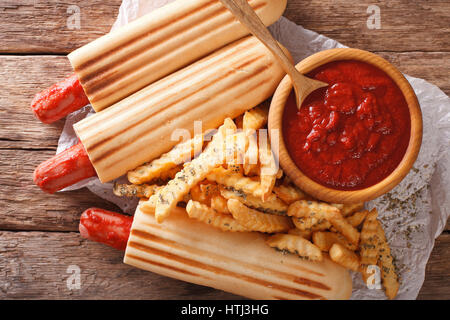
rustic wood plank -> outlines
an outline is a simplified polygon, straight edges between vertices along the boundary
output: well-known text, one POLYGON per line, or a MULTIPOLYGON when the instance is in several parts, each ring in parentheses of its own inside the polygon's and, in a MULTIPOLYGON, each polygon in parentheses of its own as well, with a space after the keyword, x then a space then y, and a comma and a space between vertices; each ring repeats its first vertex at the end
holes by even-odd
POLYGON ((441 235, 436 241, 434 249, 431 255, 426 268, 426 275, 424 284, 419 294, 418 299, 425 299, 446 300, 450 300, 450 270, 449 266, 450 256, 450 233, 447 232, 441 235))
POLYGON ((30 104, 35 94, 42 90, 63 79, 72 72, 71 66, 66 57, 50 56, 0 56, 0 88, 2 88, 0 95, 0 148, 56 148, 59 136, 64 124, 64 119, 50 125, 45 125, 35 118, 30 108, 30 104))
POLYGON ((107 1, 95 0, 72 1, 68 0, 23 0, 17 1, 7 0, 0 3, 0 18, 2 22, 0 26, 0 52, 47 53, 58 53, 65 54, 91 41, 108 32, 117 16, 121 0, 111 0, 107 1), (68 20, 75 12, 69 11, 74 4, 80 8, 80 29, 69 29, 68 20))
POLYGON ((298 24, 334 39, 348 46, 373 51, 450 51, 449 35, 450 15, 450 2, 446 0, 412 1, 398 0, 367 0, 357 1, 337 0, 333 1, 313 0, 309 1, 289 0, 285 16, 298 24), (366 12, 370 5, 376 5, 380 8, 381 22, 381 29, 371 29, 367 28, 367 21, 370 15, 366 12))
MULTIPOLYGON (((240 297, 205 287, 198 286, 167 278, 151 273, 133 268, 122 263, 123 253, 109 247, 82 239, 77 233, 20 232, 5 232, 0 232, 0 299, 239 299, 240 297), (79 266, 81 273, 80 290, 68 290, 67 281, 71 273, 67 273, 68 267, 72 265, 79 266)), ((425 299, 450 299, 450 271, 447 265, 450 258, 450 234, 444 234, 438 239, 427 268, 427 277, 418 298, 425 299)))
MULTIPOLYGON (((53 56, 0 56, 0 87, 4 89, 0 95, 0 148, 55 148, 64 123, 64 119, 52 125, 45 125, 36 120, 29 108, 30 103, 35 94, 41 90, 62 79, 72 71, 70 65, 65 57, 53 56)), ((450 72, 450 52, 425 52, 394 53, 382 51, 381 55, 398 66, 401 71, 416 77, 423 78, 437 85, 448 94, 450 90, 450 83, 447 76, 450 72)))
POLYGON ((102 199, 85 189, 51 195, 43 192, 33 183, 33 170, 41 162, 54 154, 53 150, 27 150, 1 149, 0 166, 2 174, 0 181, 0 205, 2 209, 0 221, 0 230, 36 230, 59 231, 77 231, 80 213, 85 209, 95 206, 116 211, 121 211, 116 206, 102 199))
POLYGON ((0 56, 0 86, 3 90, 0 96, 0 148, 1 152, 0 165, 2 175, 0 179, 0 205, 3 209, 0 229, 26 230, 73 231, 77 230, 79 216, 83 210, 93 206, 98 206, 118 211, 117 207, 93 194, 87 189, 50 195, 43 192, 33 184, 33 171, 37 165, 55 154, 57 144, 60 133, 64 124, 64 119, 51 125, 42 124, 35 118, 29 108, 29 104, 35 93, 57 81, 62 79, 72 71, 66 57, 50 56, 0 56))
POLYGON ((152 299, 239 299, 240 297, 220 291, 164 277, 129 266, 122 263, 123 253, 112 248, 82 239, 78 233, 15 232, 0 232, 0 299, 152 299), (80 289, 68 290, 67 282, 73 272, 67 272, 69 266, 78 266, 80 270, 80 289))
MULTIPOLYGON (((374 51, 450 51, 449 31, 450 19, 450 2, 446 0, 413 1, 397 0, 386 1, 378 0, 349 1, 345 0, 326 1, 318 0, 307 1, 297 0, 289 0, 285 16, 304 27, 318 32, 335 39, 349 46, 374 51), (369 5, 378 5, 381 11, 381 30, 368 30, 367 25, 369 5)), ((67 53, 108 32, 116 17, 121 0, 110 0, 106 2, 98 0, 82 0, 76 2, 81 11, 81 29, 70 30, 67 26, 67 8, 75 2, 64 0, 21 0, 17 1, 7 0, 0 3, 0 52, 47 53, 67 53)))
POLYGON ((448 76, 450 73, 450 52, 412 52, 398 53, 381 51, 379 52, 375 52, 393 64, 402 72, 411 76, 424 79, 434 84, 447 94, 450 94, 450 82, 448 76))

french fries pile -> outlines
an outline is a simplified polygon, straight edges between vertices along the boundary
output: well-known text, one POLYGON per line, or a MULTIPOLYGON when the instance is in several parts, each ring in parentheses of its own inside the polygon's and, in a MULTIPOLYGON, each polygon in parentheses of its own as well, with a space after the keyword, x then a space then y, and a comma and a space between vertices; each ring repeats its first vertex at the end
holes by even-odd
POLYGON ((381 278, 387 297, 392 299, 396 296, 399 285, 389 246, 375 209, 371 211, 364 210, 364 203, 350 204, 331 204, 317 201, 292 184, 277 166, 269 143, 263 143, 262 133, 268 119, 268 105, 260 105, 234 120, 228 118, 215 133, 211 131, 179 144, 166 154, 129 172, 128 178, 132 185, 114 185, 114 193, 119 196, 134 196, 142 198, 141 210, 155 214, 156 221, 163 222, 176 205, 185 207, 189 217, 228 232, 259 232, 267 234, 267 244, 273 248, 294 254, 311 261, 322 261, 326 253, 336 263, 354 271, 360 271, 366 283, 370 278, 369 266, 376 265, 381 269, 381 278))

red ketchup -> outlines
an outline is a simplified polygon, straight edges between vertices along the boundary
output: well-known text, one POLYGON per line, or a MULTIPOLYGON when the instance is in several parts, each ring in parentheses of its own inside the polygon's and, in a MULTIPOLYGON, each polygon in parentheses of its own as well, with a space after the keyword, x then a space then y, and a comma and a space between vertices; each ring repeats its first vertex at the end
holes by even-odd
POLYGON ((329 83, 328 87, 317 90, 308 96, 299 111, 296 106, 294 94, 290 95, 283 116, 283 135, 290 156, 303 173, 316 182, 330 188, 342 190, 358 190, 377 184, 394 171, 404 156, 410 140, 410 115, 407 103, 401 91, 392 79, 381 70, 367 63, 356 61, 339 61, 326 64, 309 73, 308 76, 329 83))

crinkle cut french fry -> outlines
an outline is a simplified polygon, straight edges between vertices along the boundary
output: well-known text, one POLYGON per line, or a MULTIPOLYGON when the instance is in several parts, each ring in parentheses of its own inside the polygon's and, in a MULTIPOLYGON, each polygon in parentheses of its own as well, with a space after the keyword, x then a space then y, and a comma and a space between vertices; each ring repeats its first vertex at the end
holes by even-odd
POLYGON ((265 101, 258 106, 245 112, 244 116, 243 117, 243 130, 257 130, 261 128, 267 124, 268 118, 269 105, 268 101, 265 101))
POLYGON ((126 197, 130 197, 149 198, 154 194, 160 189, 163 187, 156 185, 147 185, 145 184, 141 185, 137 185, 119 184, 115 183, 113 189, 113 193, 117 196, 126 197))
POLYGON ((364 202, 359 202, 361 203, 348 204, 344 204, 341 209, 340 207, 341 214, 345 217, 346 217, 356 212, 361 211, 364 209, 364 202))
MULTIPOLYGON (((227 118, 209 143, 204 152, 190 162, 186 164, 182 170, 177 173, 176 177, 172 180, 157 193, 155 215, 156 220, 160 223, 170 214, 170 212, 177 204, 189 191, 192 187, 204 179, 214 168, 223 163, 224 159, 225 139, 227 135, 235 133, 236 127, 234 123, 231 119, 227 118)), ((145 210, 145 203, 143 203, 143 210, 145 210)))
POLYGON ((358 245, 360 238, 360 234, 357 229, 350 225, 340 213, 341 212, 336 212, 338 213, 334 213, 330 214, 329 220, 335 229, 344 236, 352 243, 356 245, 358 245))
POLYGON ((242 165, 244 162, 245 153, 246 145, 246 139, 245 134, 242 130, 238 132, 227 136, 225 143, 225 156, 226 162, 225 160, 226 165, 242 165))
POLYGON ((159 178, 155 181, 160 181, 165 182, 174 178, 178 172, 182 170, 183 166, 179 165, 179 166, 174 167, 166 171, 161 172, 159 178))
POLYGON ((148 199, 148 201, 140 203, 139 206, 143 213, 154 214, 155 212, 156 205, 158 194, 158 192, 157 192, 148 199))
POLYGON ((220 195, 216 195, 211 198, 211 208, 217 211, 218 212, 226 214, 231 214, 231 213, 228 208, 227 203, 227 199, 226 199, 220 195))
POLYGON ((282 184, 278 186, 274 186, 273 191, 279 198, 289 205, 290 204, 296 201, 306 198, 306 194, 296 187, 292 185, 285 183, 282 184))
POLYGON ((164 180, 161 176, 166 172, 190 160, 202 151, 203 143, 203 134, 197 135, 194 138, 176 145, 172 150, 151 162, 138 167, 133 170, 128 172, 128 180, 134 184, 140 184, 160 178, 164 180))
POLYGON ((354 244, 358 244, 360 235, 357 229, 350 225, 342 216, 339 210, 333 206, 315 201, 304 200, 300 200, 293 203, 289 206, 288 213, 289 216, 299 217, 314 218, 320 220, 324 219, 329 221, 337 231, 344 235, 348 239, 354 244))
POLYGON ((311 217, 300 218, 292 217, 292 220, 297 229, 304 231, 311 231, 309 232, 321 231, 329 229, 331 227, 331 223, 327 220, 322 218, 323 219, 319 219, 315 217, 311 218, 311 217))
POLYGON ((264 192, 263 196, 263 200, 266 200, 269 195, 271 194, 277 178, 278 172, 278 167, 269 142, 268 139, 267 134, 259 134, 259 151, 260 173, 261 185, 264 192))
POLYGON ((379 264, 381 271, 381 276, 384 288, 387 295, 389 299, 394 299, 397 294, 399 287, 398 277, 396 273, 396 269, 393 263, 393 259, 389 245, 386 239, 384 231, 379 221, 377 219, 377 237, 379 241, 379 245, 378 256, 379 264))
POLYGON ((328 252, 332 246, 333 244, 337 243, 341 245, 342 245, 348 249, 353 251, 357 250, 357 246, 356 245, 349 242, 345 237, 340 234, 332 232, 320 231, 318 232, 314 232, 312 236, 313 243, 323 251, 328 252))
MULTIPOLYGON (((291 204, 288 209, 288 216, 291 216, 294 223, 297 228, 301 230, 312 231, 320 231, 329 229, 331 227, 331 223, 328 221, 329 215, 326 210, 322 211, 325 204, 317 203, 309 205, 308 202, 312 201, 300 200, 291 204)), ((338 210, 333 207, 329 210, 338 210)))
POLYGON ((369 212, 370 211, 365 210, 363 211, 359 211, 350 216, 347 216, 346 219, 348 223, 354 227, 357 227, 361 225, 369 212))
POLYGON ((232 188, 234 187, 228 187, 220 186, 220 192, 223 197, 227 199, 235 199, 241 201, 245 205, 251 208, 265 213, 286 216, 287 212, 288 206, 275 195, 271 194, 266 201, 262 201, 259 197, 254 197, 253 195, 244 193, 245 192, 232 188))
POLYGON ((258 164, 258 151, 257 134, 257 130, 263 127, 267 123, 268 117, 268 111, 269 105, 267 101, 259 106, 247 111, 243 117, 243 130, 246 136, 245 155, 243 167, 244 167, 244 173, 249 176, 251 172, 255 171, 258 164))
POLYGON ((266 243, 270 246, 280 250, 286 250, 291 253, 297 254, 302 258, 312 261, 323 261, 322 251, 309 241, 302 237, 290 234, 275 234, 267 239, 266 243))
MULTIPOLYGON (((150 214, 155 214, 155 210, 157 201, 158 193, 157 191, 156 193, 151 196, 148 199, 145 203, 145 206, 143 205, 144 203, 140 203, 140 210, 143 212, 150 214)), ((191 200, 192 200, 190 193, 186 194, 185 194, 181 200, 182 202, 187 203, 191 200)))
POLYGON ((259 161, 258 152, 258 148, 257 135, 256 130, 246 130, 246 148, 243 167, 245 175, 255 175, 259 174, 259 166, 258 159, 259 161))
POLYGON ((296 228, 288 230, 288 234, 290 234, 300 236, 308 240, 311 240, 312 234, 312 232, 310 231, 301 230, 297 228, 296 228))
POLYGON ((239 232, 243 232, 247 231, 246 228, 239 224, 232 216, 220 213, 209 207, 203 204, 190 200, 186 206, 186 210, 190 218, 193 218, 200 221, 210 225, 223 231, 239 232))
POLYGON ((270 233, 282 232, 286 232, 293 227, 292 223, 290 219, 286 217, 276 215, 266 214, 253 209, 247 207, 238 200, 230 199, 227 203, 228 208, 234 218, 242 225, 250 231, 256 231, 270 233))
POLYGON ((294 217, 303 218, 308 217, 312 217, 310 218, 316 217, 319 219, 328 219, 332 213, 333 214, 339 213, 339 209, 338 209, 333 206, 326 203, 316 201, 304 200, 298 200, 290 205, 288 211, 288 215, 294 217))
MULTIPOLYGON (((376 265, 378 258, 378 252, 379 248, 377 246, 378 241, 377 230, 377 218, 378 212, 375 210, 371 210, 367 215, 363 224, 361 232, 360 252, 361 260, 362 265, 376 265)), ((365 278, 365 273, 363 273, 363 278, 365 278)))
POLYGON ((238 173, 232 172, 222 167, 218 167, 213 170, 207 175, 207 179, 228 187, 232 187, 236 189, 260 198, 264 195, 264 191, 262 187, 260 182, 253 180, 238 173))
POLYGON ((340 265, 344 266, 344 267, 354 271, 358 271, 359 270, 360 262, 358 256, 352 251, 348 249, 342 245, 337 243, 336 243, 331 246, 331 247, 329 251, 330 258, 335 262, 340 265))

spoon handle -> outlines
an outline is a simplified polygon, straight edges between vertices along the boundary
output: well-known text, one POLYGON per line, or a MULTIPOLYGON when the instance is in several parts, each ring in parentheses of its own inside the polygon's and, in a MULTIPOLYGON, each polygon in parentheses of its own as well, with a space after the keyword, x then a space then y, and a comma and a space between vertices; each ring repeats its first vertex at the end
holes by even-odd
POLYGON ((258 39, 262 41, 277 59, 288 74, 297 74, 298 72, 295 68, 290 60, 272 36, 264 24, 246 0, 220 0, 223 4, 226 7, 233 13, 238 20, 248 28, 251 33, 255 35, 258 39))

